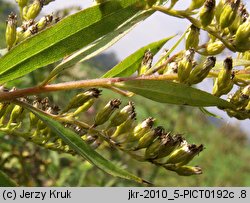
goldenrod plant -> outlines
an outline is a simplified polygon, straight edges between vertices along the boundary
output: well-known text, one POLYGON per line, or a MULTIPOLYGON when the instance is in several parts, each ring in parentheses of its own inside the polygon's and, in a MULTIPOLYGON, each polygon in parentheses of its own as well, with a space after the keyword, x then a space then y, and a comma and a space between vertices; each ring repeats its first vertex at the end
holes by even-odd
MULTIPOLYGON (((242 0, 214 0, 192 1, 189 7, 182 10, 175 10, 177 4, 181 5, 181 1, 153 0, 114 0, 96 1, 90 7, 64 17, 60 19, 53 15, 42 16, 42 9, 52 0, 15 0, 21 13, 17 14, 11 13, 8 18, 6 25, 6 48, 0 59, 0 131, 10 136, 23 138, 26 142, 30 142, 46 149, 81 157, 100 169, 114 176, 148 185, 152 183, 129 172, 101 155, 100 150, 104 150, 108 147, 129 155, 132 159, 161 167, 169 171, 173 171, 182 176, 199 175, 203 173, 201 167, 189 165, 190 161, 202 152, 205 145, 189 143, 184 134, 176 133, 162 127, 154 125, 156 119, 150 117, 142 121, 136 119, 136 105, 133 101, 133 95, 139 95, 156 102, 192 106, 201 108, 213 106, 225 111, 230 116, 241 120, 250 118, 250 18, 242 0), (164 45, 170 40, 176 40, 176 36, 170 36, 141 48, 108 71, 101 78, 62 82, 58 83, 56 79, 60 77, 76 63, 85 61, 101 53, 120 39, 132 29, 137 24, 152 15, 157 11, 182 19, 186 19, 190 22, 183 34, 177 41, 173 47, 166 47, 166 51, 157 60, 155 56, 164 45), (54 67, 44 78, 42 82, 34 86, 22 88, 18 87, 6 88, 14 81, 40 68, 46 69, 49 65, 54 67), (100 100, 102 89, 108 89, 125 97, 131 97, 128 104, 123 104, 121 99, 111 98, 104 107, 94 105, 100 100), (68 102, 66 106, 59 106, 47 97, 57 91, 73 91, 77 89, 82 91, 71 98, 62 98, 68 102), (193 86, 202 82, 205 78, 211 78, 215 81, 211 92, 205 92, 193 86), (91 122, 82 120, 80 116, 92 108, 97 108, 91 122), (201 45, 200 29, 208 34, 208 41, 201 45), (216 59, 216 55, 223 55, 223 51, 231 52, 232 56, 225 57, 223 61, 216 59), (184 50, 176 52, 176 48, 181 41, 185 41, 186 45, 184 50), (221 99, 224 95, 228 95, 228 99, 221 99)), ((15 183, 0 171, 0 177, 5 180, 3 184, 11 186, 15 183)))

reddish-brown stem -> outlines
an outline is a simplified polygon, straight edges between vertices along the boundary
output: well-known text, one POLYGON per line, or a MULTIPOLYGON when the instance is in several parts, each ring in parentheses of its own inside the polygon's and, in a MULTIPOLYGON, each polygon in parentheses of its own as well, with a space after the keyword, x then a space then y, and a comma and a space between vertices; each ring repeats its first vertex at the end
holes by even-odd
POLYGON ((32 95, 37 95, 43 93, 53 92, 58 91, 62 91, 75 89, 86 88, 95 87, 99 87, 111 89, 120 92, 118 93, 122 93, 117 90, 117 88, 114 89, 112 85, 114 83, 122 82, 130 80, 135 80, 139 79, 150 80, 152 79, 157 80, 174 80, 178 77, 175 75, 163 75, 159 76, 143 76, 139 77, 119 78, 108 78, 100 79, 84 80, 68 82, 55 84, 52 84, 44 86, 37 86, 29 88, 17 90, 9 92, 4 92, 0 93, 0 102, 5 101, 13 100, 17 98, 24 97, 32 95))
POLYGON ((101 79, 85 80, 75 81, 63 83, 47 85, 45 86, 37 86, 29 88, 17 90, 10 92, 4 92, 0 93, 0 101, 4 101, 11 100, 21 97, 23 97, 31 95, 35 95, 43 93, 58 91, 76 89, 90 87, 97 87, 97 86, 101 87, 110 86, 111 83, 119 81, 119 79, 113 78, 111 79, 101 79))

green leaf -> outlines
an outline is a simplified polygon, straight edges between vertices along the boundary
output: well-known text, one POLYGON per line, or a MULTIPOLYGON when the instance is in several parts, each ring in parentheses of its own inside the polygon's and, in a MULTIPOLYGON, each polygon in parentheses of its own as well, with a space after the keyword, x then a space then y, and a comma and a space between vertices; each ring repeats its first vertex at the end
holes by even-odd
POLYGON ((149 44, 148 45, 141 48, 129 56, 121 62, 114 67, 109 71, 102 76, 102 78, 121 77, 126 77, 130 76, 137 71, 139 67, 143 58, 145 51, 150 50, 153 54, 154 55, 160 50, 165 43, 174 37, 175 36, 170 36, 172 37, 165 38, 159 41, 154 42, 149 44))
POLYGON ((50 81, 50 80, 61 72, 68 68, 69 68, 78 62, 83 62, 99 54, 111 46, 118 41, 134 28, 137 23, 143 20, 149 16, 154 12, 152 11, 146 10, 148 11, 141 11, 137 14, 132 17, 117 29, 112 32, 109 33, 100 39, 71 55, 71 56, 62 61, 58 66, 54 68, 50 74, 43 83, 45 84, 46 83, 50 81))
POLYGON ((122 0, 118 1, 108 1, 102 4, 98 4, 70 16, 57 23, 57 24, 28 39, 18 45, 0 59, 0 84, 6 82, 6 81, 15 79, 43 66, 53 63, 64 57, 69 55, 78 50, 91 43, 110 32, 112 32, 138 12, 142 10, 145 3, 138 0, 122 0))
POLYGON ((115 165, 110 161, 107 160, 94 150, 79 137, 76 133, 65 127, 57 121, 50 117, 46 114, 38 110, 33 107, 28 105, 24 105, 24 107, 28 109, 32 112, 47 125, 51 128, 51 130, 55 133, 68 145, 76 152, 84 158, 93 164, 107 173, 111 175, 130 180, 135 181, 139 183, 148 183, 148 182, 122 169, 121 169, 115 165))
POLYGON ((200 111, 204 114, 208 116, 213 117, 219 119, 223 119, 221 117, 209 111, 203 107, 199 107, 200 111))
POLYGON ((197 106, 201 107, 212 106, 216 106, 224 108, 230 108, 234 107, 232 104, 224 100, 214 96, 208 93, 183 84, 164 80, 148 79, 137 79, 135 80, 131 80, 123 82, 118 82, 113 84, 114 86, 122 89, 127 90, 147 98, 155 101, 163 103, 167 103, 181 105, 197 106))
POLYGON ((0 187, 15 187, 18 185, 14 182, 16 181, 14 181, 3 172, 0 170, 0 187))

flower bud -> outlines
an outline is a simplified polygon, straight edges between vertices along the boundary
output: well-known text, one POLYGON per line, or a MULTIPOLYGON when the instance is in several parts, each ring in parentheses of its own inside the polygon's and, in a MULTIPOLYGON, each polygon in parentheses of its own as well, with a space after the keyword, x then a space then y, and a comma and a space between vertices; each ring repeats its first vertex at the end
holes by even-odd
POLYGON ((189 48, 194 48, 195 50, 198 46, 199 42, 200 29, 196 27, 193 25, 191 25, 186 35, 186 50, 191 49, 189 48))
POLYGON ((49 15, 48 15, 44 17, 42 17, 37 23, 37 25, 38 31, 44 30, 42 29, 46 28, 46 26, 50 24, 53 20, 53 16, 49 15))
POLYGON ((159 149, 159 153, 157 157, 158 158, 162 158, 167 156, 174 150, 181 145, 181 142, 182 144, 184 140, 183 139, 181 135, 177 134, 178 135, 175 135, 169 139, 170 136, 163 136, 162 139, 162 144, 160 148, 159 149))
POLYGON ((184 166, 176 167, 175 165, 171 165, 169 166, 164 166, 164 169, 165 167, 168 171, 169 170, 176 172, 178 175, 185 176, 198 175, 202 174, 202 169, 200 167, 196 166, 195 167, 191 166, 184 166))
POLYGON ((219 23, 220 22, 220 18, 224 5, 226 4, 228 0, 220 0, 216 7, 215 12, 215 17, 217 22, 219 23))
POLYGON ((25 31, 29 29, 29 27, 30 27, 35 24, 35 20, 34 19, 30 19, 32 20, 24 21, 21 26, 21 27, 23 31, 25 31))
POLYGON ((221 95, 229 93, 233 86, 232 75, 233 62, 231 57, 229 57, 224 60, 224 64, 222 69, 219 73, 218 76, 215 81, 213 89, 213 95, 220 97, 221 95))
POLYGON ((199 53, 203 55, 209 56, 214 55, 220 54, 225 48, 225 45, 219 40, 217 40, 213 42, 211 41, 209 41, 204 51, 200 51, 199 53))
POLYGON ((141 138, 147 133, 150 131, 151 131, 151 129, 154 123, 154 119, 151 117, 150 117, 146 119, 141 123, 139 124, 134 128, 133 133, 131 137, 129 137, 127 141, 130 142, 137 141, 141 138))
POLYGON ((136 115, 135 112, 131 114, 128 119, 118 126, 112 136, 112 138, 116 138, 121 135, 129 131, 129 132, 131 131, 132 132, 134 128, 135 123, 135 119, 136 115))
POLYGON ((147 50, 144 54, 142 62, 138 70, 138 75, 142 75, 144 74, 151 68, 153 59, 153 55, 151 51, 149 50, 147 50))
POLYGON ((167 68, 164 73, 165 74, 174 74, 178 73, 178 63, 176 62, 172 62, 168 64, 167 68))
POLYGON ((239 0, 235 0, 237 1, 229 1, 225 4, 223 8, 220 16, 220 20, 219 22, 222 29, 223 29, 227 27, 232 24, 235 19, 237 12, 238 9, 241 1, 239 0))
POLYGON ((135 150, 136 150, 148 147, 155 139, 157 137, 163 134, 164 130, 163 127, 160 126, 154 129, 152 129, 148 132, 142 137, 139 139, 138 144, 135 150))
POLYGON ((15 43, 16 39, 16 35, 17 21, 17 16, 15 14, 11 13, 8 17, 7 21, 6 32, 5 34, 6 38, 6 42, 8 50, 10 50, 13 46, 15 43))
POLYGON ((16 0, 16 2, 17 2, 19 7, 22 8, 26 6, 28 2, 28 0, 16 0))
POLYGON ((9 123, 16 122, 16 120, 20 117, 24 110, 23 107, 19 106, 20 105, 15 105, 12 111, 10 116, 9 123))
POLYGON ((194 56, 195 53, 193 49, 190 49, 186 51, 185 55, 182 60, 178 63, 178 78, 180 82, 185 82, 188 78, 192 69, 193 64, 192 64, 194 56))
POLYGON ((167 164, 175 164, 177 166, 182 166, 188 163, 198 154, 204 149, 203 145, 195 146, 197 145, 191 144, 191 145, 186 143, 185 144, 178 149, 177 149, 171 153, 166 163, 167 164))
POLYGON ((194 67, 194 69, 192 70, 188 79, 188 84, 195 84, 199 83, 205 79, 209 73, 210 70, 214 67, 216 62, 216 58, 214 57, 208 57, 205 61, 204 63, 201 63, 194 67))
POLYGON ((200 11, 199 16, 200 14, 200 20, 203 27, 206 27, 211 24, 212 21, 214 17, 215 13, 215 0, 206 0, 204 4, 204 5, 200 11))
POLYGON ((159 153, 159 149, 161 146, 161 139, 159 136, 152 144, 148 146, 145 152, 145 155, 144 156, 146 160, 151 160, 156 159, 159 153))
POLYGON ((134 110, 135 110, 134 104, 133 102, 129 102, 128 105, 127 105, 118 112, 110 119, 110 123, 109 127, 119 126, 121 124, 127 120, 131 114, 134 114, 134 110))
POLYGON ((38 116, 34 116, 36 115, 30 112, 29 115, 30 124, 30 128, 35 127, 37 124, 39 120, 37 117, 38 116))
POLYGON ((73 116, 75 116, 82 112, 86 112, 94 103, 96 99, 97 98, 92 98, 90 99, 83 104, 83 105, 79 107, 74 111, 73 116))
POLYGON ((15 43, 17 44, 24 40, 25 39, 32 35, 30 31, 26 31, 29 29, 31 29, 31 25, 32 27, 35 23, 35 21, 34 20, 30 20, 28 21, 24 21, 22 25, 22 26, 17 28, 16 41, 15 43))
POLYGON ((237 13, 234 20, 232 24, 228 27, 231 34, 234 35, 237 31, 240 25, 246 21, 249 16, 249 15, 244 5, 245 4, 240 3, 239 7, 237 11, 237 13))
POLYGON ((54 105, 47 107, 45 110, 46 113, 52 115, 58 115, 58 113, 60 110, 58 106, 57 105, 54 105))
POLYGON ((90 89, 82 93, 78 94, 72 98, 68 105, 66 107, 62 112, 63 113, 67 112, 72 109, 77 108, 81 106, 86 102, 93 98, 98 98, 99 96, 101 91, 95 88, 91 88, 93 89, 90 89))
POLYGON ((247 51, 249 50, 250 38, 249 40, 250 36, 250 16, 244 23, 240 25, 235 35, 235 39, 234 44, 236 47, 238 49, 242 51, 247 51))
POLYGON ((36 23, 35 25, 30 26, 26 31, 20 30, 18 29, 16 44, 20 43, 21 42, 30 37, 38 32, 38 28, 36 23))
POLYGON ((193 10, 198 9, 203 6, 203 5, 205 2, 205 0, 192 0, 190 7, 189 5, 189 10, 193 10))
POLYGON ((241 21, 241 17, 238 15, 237 14, 232 24, 230 24, 228 28, 231 35, 235 35, 235 32, 236 34, 238 27, 244 22, 241 21))
POLYGON ((39 14, 41 10, 44 5, 44 0, 34 0, 34 2, 28 7, 27 11, 24 15, 24 17, 26 20, 35 19, 39 14))
POLYGON ((177 135, 173 137, 172 137, 170 133, 166 133, 168 134, 164 134, 156 139, 146 150, 145 153, 145 158, 148 159, 155 159, 162 158, 166 156, 167 156, 180 145, 183 140, 181 136, 177 135))
POLYGON ((16 31, 16 42, 15 43, 17 44, 23 40, 23 34, 25 31, 22 27, 18 27, 16 31))
POLYGON ((228 100, 232 103, 240 110, 245 108, 248 104, 250 96, 250 85, 245 86, 247 87, 241 88, 235 92, 235 94, 228 100))
POLYGON ((94 125, 93 125, 94 127, 100 125, 104 124, 105 122, 109 120, 109 119, 116 109, 120 107, 121 101, 119 99, 115 99, 108 102, 108 103, 103 109, 99 111, 95 117, 94 125))

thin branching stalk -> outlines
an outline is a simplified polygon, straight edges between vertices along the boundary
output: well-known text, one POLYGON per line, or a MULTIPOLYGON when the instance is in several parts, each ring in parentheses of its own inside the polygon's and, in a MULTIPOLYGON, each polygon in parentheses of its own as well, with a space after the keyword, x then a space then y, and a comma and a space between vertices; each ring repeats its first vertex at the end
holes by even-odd
POLYGON ((23 89, 21 89, 9 92, 4 92, 0 93, 0 102, 2 101, 6 101, 13 100, 17 98, 24 97, 32 95, 36 95, 44 93, 54 92, 59 91, 63 91, 75 89, 94 87, 98 87, 107 88, 115 91, 119 93, 125 94, 125 93, 112 86, 112 83, 122 82, 131 80, 142 79, 147 79, 170 80, 174 80, 178 77, 174 74, 172 75, 150 76, 133 77, 125 78, 113 78, 99 79, 85 80, 66 82, 64 83, 52 84, 44 86, 39 86, 23 89))
POLYGON ((234 52, 236 52, 236 50, 234 46, 226 39, 221 36, 220 35, 218 31, 214 30, 211 26, 207 26, 206 28, 202 27, 202 26, 199 20, 196 19, 187 14, 185 11, 180 11, 171 9, 171 10, 165 7, 161 6, 153 6, 152 9, 159 11, 171 16, 175 17, 189 20, 191 23, 197 27, 206 31, 220 40, 221 40, 228 49, 234 52))

